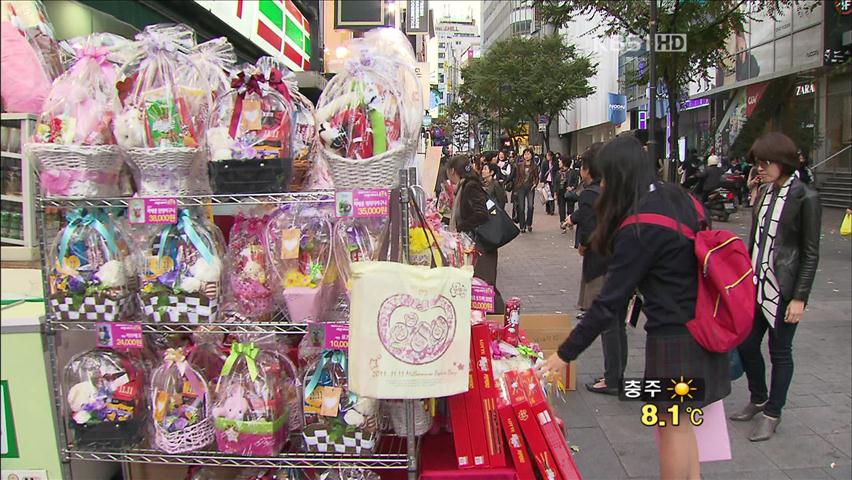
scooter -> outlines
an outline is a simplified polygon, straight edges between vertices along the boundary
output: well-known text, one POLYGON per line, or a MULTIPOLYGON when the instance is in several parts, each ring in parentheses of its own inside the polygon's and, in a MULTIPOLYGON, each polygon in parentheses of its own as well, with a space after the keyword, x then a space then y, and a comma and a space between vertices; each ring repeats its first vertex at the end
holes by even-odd
POLYGON ((734 194, 725 188, 720 187, 708 194, 704 202, 703 202, 711 217, 719 220, 723 222, 727 222, 730 215, 736 211, 735 200, 734 194))

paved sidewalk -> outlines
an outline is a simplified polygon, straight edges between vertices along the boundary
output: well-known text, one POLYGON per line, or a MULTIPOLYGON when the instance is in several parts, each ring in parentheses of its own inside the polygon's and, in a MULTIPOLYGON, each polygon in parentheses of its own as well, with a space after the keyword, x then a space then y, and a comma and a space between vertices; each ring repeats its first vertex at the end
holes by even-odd
MULTIPOLYGON (((733 454, 731 461, 702 464, 702 474, 704 479, 847 479, 852 478, 852 339, 852 251, 849 238, 840 238, 838 231, 842 218, 841 210, 828 209, 824 212, 820 267, 808 309, 794 339, 796 368, 783 418, 776 435, 767 442, 751 443, 747 438, 751 424, 728 422, 733 454)), ((597 340, 578 360, 577 392, 568 392, 563 405, 556 406, 566 424, 568 442, 579 448, 574 457, 585 480, 657 478, 658 462, 653 430, 640 424, 640 403, 620 403, 617 398, 587 392, 583 385, 602 373, 603 361, 600 344, 597 340)), ((558 227, 558 217, 545 215, 543 206, 536 205, 534 233, 523 234, 500 250, 498 285, 504 297, 517 296, 522 299, 522 312, 574 314, 578 294, 581 258, 573 248, 573 232, 562 236, 558 227)), ((639 329, 628 328, 629 355, 627 376, 641 376, 643 371, 645 334, 640 321, 639 329)), ((727 412, 741 407, 749 399, 744 376, 732 384, 732 394, 724 401, 727 412)), ((746 238, 751 212, 741 212, 734 215, 729 223, 715 226, 730 229, 746 238)))

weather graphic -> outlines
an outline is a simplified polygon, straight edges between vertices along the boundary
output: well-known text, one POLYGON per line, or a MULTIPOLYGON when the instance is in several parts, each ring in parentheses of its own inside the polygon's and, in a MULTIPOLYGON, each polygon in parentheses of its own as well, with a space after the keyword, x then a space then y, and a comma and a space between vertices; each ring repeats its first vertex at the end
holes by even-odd
POLYGON ((695 392, 699 389, 693 385, 694 380, 692 379, 685 380, 683 376, 680 376, 679 380, 671 379, 672 386, 666 388, 667 391, 672 392, 670 399, 674 399, 678 398, 681 403, 687 398, 690 400, 694 399, 693 392, 695 392))

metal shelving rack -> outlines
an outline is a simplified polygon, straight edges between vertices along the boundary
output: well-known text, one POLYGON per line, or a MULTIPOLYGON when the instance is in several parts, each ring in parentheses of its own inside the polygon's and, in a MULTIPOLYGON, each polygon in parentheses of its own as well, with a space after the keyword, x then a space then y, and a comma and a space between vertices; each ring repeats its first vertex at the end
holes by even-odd
MULTIPOLYGON (((126 479, 129 472, 128 463, 150 463, 186 466, 201 465, 236 467, 266 467, 300 469, 335 468, 362 468, 374 470, 407 470, 408 480, 416 480, 418 471, 419 443, 414 435, 415 401, 405 399, 407 436, 385 436, 379 446, 378 453, 368 456, 287 452, 271 457, 239 456, 212 451, 199 451, 183 454, 170 454, 146 448, 110 449, 80 447, 70 442, 62 415, 63 405, 57 349, 57 334, 95 331, 95 322, 79 321, 59 321, 48 314, 44 322, 43 333, 49 356, 51 391, 54 398, 53 412, 57 433, 57 443, 61 454, 63 477, 72 480, 71 460, 120 462, 126 479)), ((334 203, 334 191, 307 192, 255 195, 212 195, 176 197, 179 207, 213 207, 214 212, 232 212, 245 206, 260 205, 276 205, 323 202, 334 203)), ((228 323, 220 322, 200 324, 141 322, 143 333, 190 333, 202 327, 205 332, 222 333, 270 333, 286 335, 304 335, 307 331, 307 324, 288 323, 284 315, 278 314, 268 323, 228 323)), ((48 251, 45 247, 48 234, 45 227, 44 214, 46 208, 128 208, 133 198, 86 199, 82 198, 39 198, 36 203, 36 215, 39 243, 43 253, 48 251)), ((401 243, 404 259, 407 263, 409 180, 416 174, 410 170, 401 170, 400 201, 402 212, 401 243)), ((44 291, 49 292, 47 274, 49 270, 47 255, 42 255, 44 291)))
POLYGON ((21 178, 21 192, 4 192, 0 197, 0 201, 6 204, 21 204, 21 226, 22 238, 16 238, 8 236, 0 236, 0 243, 4 244, 3 251, 3 260, 34 260, 38 257, 36 252, 37 240, 34 202, 36 197, 35 192, 35 172, 33 167, 21 153, 23 145, 32 135, 37 117, 31 114, 7 113, 1 113, 0 122, 6 128, 18 129, 19 141, 17 152, 4 148, 0 155, 4 162, 15 162, 20 164, 21 178))

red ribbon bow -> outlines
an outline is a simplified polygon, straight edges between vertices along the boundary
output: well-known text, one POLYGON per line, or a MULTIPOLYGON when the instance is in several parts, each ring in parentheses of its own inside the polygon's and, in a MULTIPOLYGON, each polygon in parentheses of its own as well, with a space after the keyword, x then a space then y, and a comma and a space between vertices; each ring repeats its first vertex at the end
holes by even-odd
POLYGON ((265 78, 260 74, 248 75, 244 72, 240 72, 231 82, 231 87, 238 91, 238 95, 234 106, 234 110, 231 117, 229 128, 229 134, 231 138, 235 138, 241 115, 243 108, 243 101, 247 93, 254 93, 260 96, 262 95, 261 82, 266 82, 265 78))
POLYGON ((288 103, 292 103, 292 99, 290 93, 289 87, 283 80, 283 75, 281 71, 277 69, 273 68, 270 72, 268 82, 269 86, 273 88, 282 94, 282 95, 288 103))

